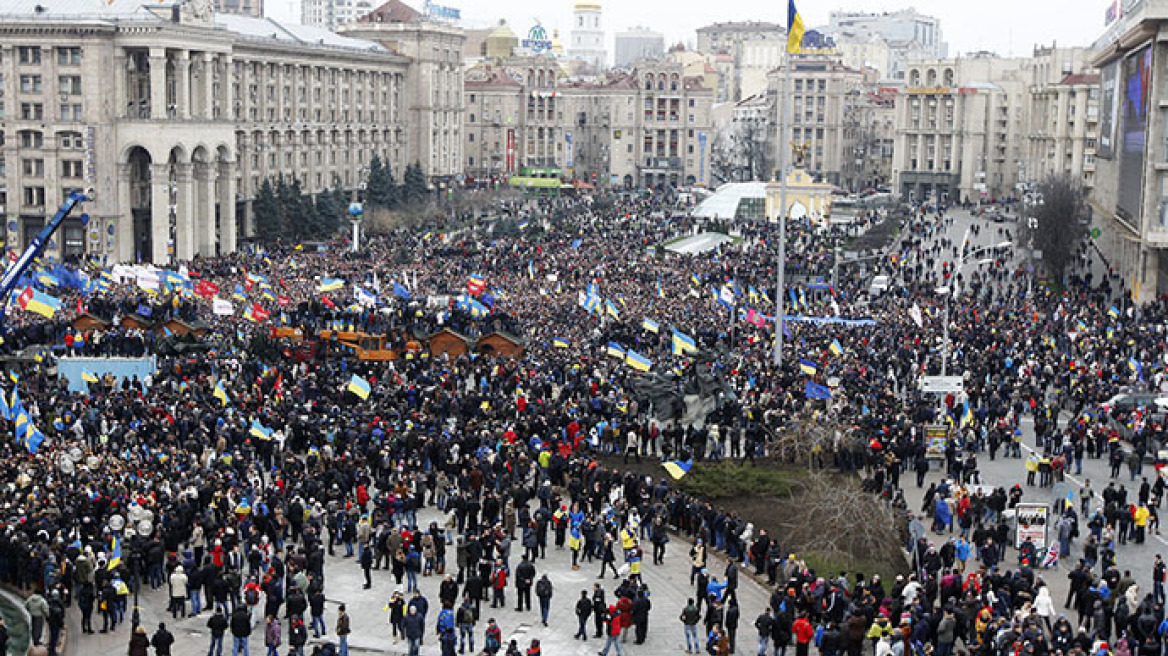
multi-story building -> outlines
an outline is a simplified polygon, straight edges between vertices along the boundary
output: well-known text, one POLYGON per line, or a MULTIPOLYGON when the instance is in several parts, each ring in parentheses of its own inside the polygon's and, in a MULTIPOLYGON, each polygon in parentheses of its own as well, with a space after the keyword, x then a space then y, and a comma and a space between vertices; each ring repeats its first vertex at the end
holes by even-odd
POLYGON ((1164 83, 1168 69, 1168 48, 1157 36, 1168 24, 1168 2, 1126 3, 1121 16, 1109 11, 1109 25, 1093 46, 1090 65, 1100 71, 1100 91, 1094 178, 1089 200, 1100 235, 1095 241, 1105 255, 1109 267, 1121 277, 1122 287, 1141 301, 1148 301, 1168 292, 1168 141, 1163 137, 1168 124, 1164 83))
POLYGON ((641 62, 633 71, 618 73, 599 82, 561 83, 558 63, 548 57, 517 57, 469 70, 465 87, 467 106, 465 131, 466 170, 473 177, 501 177, 527 167, 562 169, 564 175, 605 185, 650 186, 709 184, 712 140, 710 117, 713 91, 702 85, 699 78, 685 78, 680 64, 662 61, 641 62))
POLYGON ((1010 197, 1015 194, 1026 151, 1027 59, 1006 59, 984 53, 964 58, 909 62, 905 90, 896 96, 896 142, 892 174, 894 191, 907 201, 969 202, 1010 197))
POLYGON ((443 185, 462 172, 462 126, 464 110, 462 52, 465 37, 461 29, 451 25, 429 20, 415 12, 408 14, 400 0, 390 0, 375 11, 339 28, 337 33, 356 39, 374 42, 409 61, 403 90, 408 100, 404 108, 404 121, 417 135, 408 140, 407 158, 419 162, 430 180, 443 185))
POLYGON ((572 27, 568 52, 568 58, 586 63, 595 73, 604 70, 607 66, 607 52, 602 19, 603 15, 601 3, 596 0, 581 0, 574 5, 572 27))
POLYGON ((845 104, 844 127, 844 144, 851 147, 851 151, 844 150, 842 163, 843 169, 842 186, 854 191, 886 185, 891 181, 895 136, 895 98, 899 89, 892 87, 875 87, 867 85, 862 92, 849 98, 845 104))
POLYGON ((789 148, 789 142, 808 145, 804 167, 809 173, 835 185, 845 184, 845 156, 852 156, 854 148, 853 133, 848 124, 850 105, 859 97, 863 81, 862 72, 847 67, 835 56, 791 56, 791 90, 789 110, 789 132, 786 138, 779 134, 785 79, 785 65, 771 73, 767 90, 768 105, 773 113, 769 126, 768 141, 772 155, 771 162, 777 166, 780 148, 789 148))
POLYGON ((264 4, 263 0, 215 0, 215 9, 218 13, 242 15, 257 18, 264 18, 264 4))
POLYGON ((879 37, 888 46, 887 68, 882 71, 888 79, 903 80, 907 63, 911 61, 943 59, 948 56, 948 45, 943 40, 941 27, 939 19, 921 14, 914 9, 910 8, 900 11, 877 13, 842 11, 831 11, 828 25, 822 31, 834 38, 837 43, 870 43, 873 37, 879 37))
POLYGON ((1087 62, 1088 51, 1084 48, 1036 47, 1030 67, 1028 121, 1028 147, 1021 177, 1022 182, 1039 182, 1051 175, 1065 176, 1089 190, 1094 185, 1095 155, 1099 116, 1099 75, 1087 62))
MULTIPOLYGON (((112 260, 169 262, 171 248, 179 261, 233 251, 240 239, 251 237, 250 203, 264 180, 280 175, 296 177, 310 194, 339 184, 353 190, 363 178, 362 169, 376 153, 400 171, 415 158, 417 126, 432 126, 436 118, 424 119, 408 83, 422 64, 373 42, 342 37, 325 30, 215 13, 210 0, 191 0, 179 6, 157 6, 122 0, 85 8, 82 14, 40 11, 35 0, 19 0, 0 27, 0 85, 5 109, 0 170, 0 210, 7 247, 20 249, 36 233, 71 189, 93 188, 96 200, 86 205, 90 224, 66 223, 51 255, 105 254, 112 260)), ((448 67, 461 98, 461 78, 454 63, 448 67)), ((460 113, 451 111, 452 135, 460 132, 460 113)))
POLYGON ((614 66, 618 68, 628 67, 643 59, 659 59, 665 54, 665 43, 663 34, 644 27, 638 27, 627 31, 616 33, 614 37, 614 66))
POLYGON ((889 80, 889 66, 890 50, 888 44, 881 36, 872 34, 856 37, 836 37, 836 48, 842 61, 846 66, 858 70, 872 69, 875 73, 877 80, 889 80))
MULTIPOLYGON (((355 21, 368 14, 377 6, 370 0, 301 0, 301 23, 305 25, 335 31, 341 25, 355 21)), ((245 2, 248 0, 217 0, 221 2, 245 2)), ((402 5, 411 12, 418 13, 402 5)))
POLYGON ((721 76, 720 87, 717 94, 718 102, 737 102, 745 97, 765 91, 767 74, 785 60, 786 30, 779 24, 752 21, 716 23, 697 29, 697 51, 716 57, 716 66, 721 76))

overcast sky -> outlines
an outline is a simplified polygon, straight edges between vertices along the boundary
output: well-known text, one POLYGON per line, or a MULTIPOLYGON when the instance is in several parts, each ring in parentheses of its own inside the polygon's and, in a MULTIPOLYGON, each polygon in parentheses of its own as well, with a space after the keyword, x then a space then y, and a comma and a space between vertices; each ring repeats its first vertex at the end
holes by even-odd
MULTIPOLYGON (((1104 30, 1104 14, 1110 0, 865 0, 832 0, 817 2, 796 1, 807 28, 826 24, 831 10, 891 11, 915 5, 919 12, 941 18, 943 36, 950 45, 950 55, 989 49, 1004 56, 1028 56, 1035 44, 1090 45, 1104 30)), ((611 54, 613 32, 640 25, 664 32, 667 43, 693 43, 696 28, 718 21, 757 20, 786 24, 786 0, 734 0, 725 3, 691 0, 600 0, 604 7, 604 19, 611 54)), ((566 45, 574 0, 543 0, 435 0, 461 10, 464 27, 485 27, 505 18, 521 39, 538 18, 550 33, 557 26, 566 45)), ((269 16, 281 20, 299 21, 299 0, 266 0, 269 16)), ((406 0, 407 4, 420 9, 424 0, 406 0)))

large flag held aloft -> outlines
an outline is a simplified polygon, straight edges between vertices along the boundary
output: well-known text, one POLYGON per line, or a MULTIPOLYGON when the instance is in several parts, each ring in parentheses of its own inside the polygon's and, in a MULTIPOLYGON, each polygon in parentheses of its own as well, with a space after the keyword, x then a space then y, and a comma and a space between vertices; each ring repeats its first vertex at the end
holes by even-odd
POLYGON ((365 379, 355 374, 353 374, 346 390, 351 392, 363 400, 367 400, 371 392, 371 387, 369 382, 365 379))
POLYGON ((801 372, 808 375, 815 375, 817 371, 817 367, 816 364, 806 359, 800 358, 798 362, 801 372))
POLYGON ((649 371, 652 366, 652 362, 645 357, 630 349, 626 352, 626 363, 638 371, 645 372, 649 371))
POLYGON ((676 355, 682 355, 688 353, 696 353, 698 350, 693 338, 675 329, 672 334, 672 352, 676 355))
POLYGON ((805 390, 805 396, 809 399, 831 400, 832 394, 828 387, 810 381, 806 381, 805 390))
POLYGON ((40 292, 31 287, 26 287, 16 300, 21 308, 27 311, 42 315, 48 318, 53 318, 55 313, 61 306, 60 300, 45 293, 40 292))

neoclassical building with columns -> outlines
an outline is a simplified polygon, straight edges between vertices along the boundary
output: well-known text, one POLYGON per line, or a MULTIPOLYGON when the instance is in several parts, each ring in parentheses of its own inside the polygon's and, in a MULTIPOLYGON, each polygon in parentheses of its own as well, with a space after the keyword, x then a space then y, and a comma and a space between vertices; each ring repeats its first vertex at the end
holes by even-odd
POLYGON ((0 12, 0 213, 6 249, 20 249, 36 234, 72 189, 94 189, 95 201, 86 205, 89 223, 72 217, 53 240, 49 253, 60 258, 93 253, 114 261, 147 261, 161 264, 234 251, 252 233, 249 206, 264 179, 278 175, 296 177, 310 194, 339 184, 349 190, 359 185, 371 156, 378 154, 399 172, 424 153, 411 143, 416 112, 411 112, 407 81, 416 60, 375 42, 341 36, 318 29, 214 12, 211 0, 155 4, 132 0, 95 1, 79 13, 80 4, 11 0, 0 12))

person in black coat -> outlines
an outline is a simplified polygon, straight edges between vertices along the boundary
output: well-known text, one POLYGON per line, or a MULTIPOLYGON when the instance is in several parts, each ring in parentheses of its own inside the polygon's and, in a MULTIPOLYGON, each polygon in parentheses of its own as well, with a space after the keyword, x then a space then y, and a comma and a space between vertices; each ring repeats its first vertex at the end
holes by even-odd
POLYGON ((247 643, 252 631, 250 616, 245 606, 239 605, 232 613, 230 619, 230 629, 234 638, 233 649, 233 653, 240 651, 247 652, 247 643))
POLYGON ((223 638, 229 625, 227 618, 221 611, 216 610, 206 624, 211 633, 211 642, 208 651, 208 656, 222 656, 223 638))
POLYGON ((649 615, 651 609, 651 605, 647 590, 643 589, 638 592, 632 608, 632 618, 634 629, 635 644, 644 644, 647 635, 649 615))
POLYGON ((151 639, 151 644, 155 650, 156 656, 170 656, 172 646, 175 640, 174 636, 167 630, 165 623, 160 623, 158 629, 151 639))
POLYGON ((592 612, 593 606, 586 590, 582 590, 580 597, 576 604, 575 611, 578 621, 578 630, 574 637, 586 641, 587 637, 587 621, 592 612))

